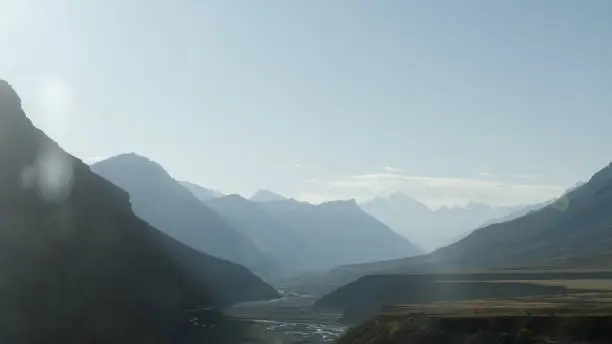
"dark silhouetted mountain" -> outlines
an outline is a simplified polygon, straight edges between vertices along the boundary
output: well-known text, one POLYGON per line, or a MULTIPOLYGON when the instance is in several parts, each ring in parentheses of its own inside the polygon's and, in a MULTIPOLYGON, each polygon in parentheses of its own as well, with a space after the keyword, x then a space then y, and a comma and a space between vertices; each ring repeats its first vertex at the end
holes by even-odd
POLYGON ((224 194, 218 191, 206 188, 199 185, 195 184, 185 181, 180 183, 185 187, 196 197, 200 200, 204 202, 225 196, 224 194))
POLYGON ((256 192, 251 196, 250 200, 254 202, 262 202, 279 201, 286 200, 286 198, 271 191, 262 189, 256 192))
POLYGON ((196 251, 168 237, 134 215, 127 193, 94 173, 81 161, 69 155, 27 119, 16 92, 5 81, 0 81, 0 343, 180 343, 186 322, 185 309, 209 305, 224 306, 242 301, 273 298, 278 296, 275 290, 243 267, 196 251))
POLYGON ((311 256, 317 251, 307 245, 305 238, 294 232, 275 219, 262 208, 260 203, 256 203, 248 200, 239 195, 231 195, 214 199, 207 202, 209 206, 228 221, 232 227, 237 229, 245 236, 249 238, 257 245, 260 250, 282 264, 287 272, 291 270, 296 271, 307 269, 313 264, 309 263, 315 259, 311 256))
POLYGON ((378 197, 360 205, 366 212, 377 218, 397 232, 427 249, 431 250, 452 243, 488 221, 501 218, 517 210, 520 207, 503 207, 495 208, 483 203, 470 203, 463 207, 456 206, 451 208, 444 206, 436 210, 432 210, 422 203, 400 192, 396 192, 387 197, 378 197))
POLYGON ((418 247, 382 223, 359 208, 354 200, 329 202, 318 205, 299 202, 292 200, 266 202, 259 205, 275 219, 297 235, 303 238, 305 244, 314 249, 311 263, 314 268, 330 268, 342 264, 373 261, 411 256, 421 252, 418 247))
POLYGON ((123 154, 91 165, 91 170, 129 192, 133 211, 138 216, 172 237, 202 252, 243 265, 261 275, 272 273, 275 267, 271 259, 261 252, 252 241, 230 226, 227 221, 193 195, 190 191, 174 179, 157 163, 136 154, 123 154))

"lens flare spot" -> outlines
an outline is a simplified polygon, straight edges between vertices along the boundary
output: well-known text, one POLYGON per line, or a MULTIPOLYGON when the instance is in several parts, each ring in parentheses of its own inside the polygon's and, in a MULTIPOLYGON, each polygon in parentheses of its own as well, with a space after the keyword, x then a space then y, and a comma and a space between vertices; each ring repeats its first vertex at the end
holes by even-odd
POLYGON ((69 156, 58 148, 51 148, 43 151, 39 155, 34 166, 36 178, 36 186, 41 197, 48 202, 63 202, 69 195, 71 191, 73 180, 73 169, 72 162, 69 156))
POLYGON ((553 203, 553 208, 557 210, 562 212, 567 211, 570 205, 570 202, 567 196, 563 196, 553 203))

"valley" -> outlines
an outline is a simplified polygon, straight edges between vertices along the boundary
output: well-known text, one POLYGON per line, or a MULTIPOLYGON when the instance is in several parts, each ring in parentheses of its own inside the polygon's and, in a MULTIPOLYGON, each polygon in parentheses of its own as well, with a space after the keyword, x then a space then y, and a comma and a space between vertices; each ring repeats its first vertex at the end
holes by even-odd
MULTIPOLYGON (((272 300, 241 303, 224 309, 224 314, 249 324, 247 332, 254 343, 274 343, 293 344, 304 343, 319 344, 336 342, 341 343, 365 343, 378 337, 376 343, 397 343, 393 341, 414 336, 415 324, 426 327, 428 341, 414 343, 443 344, 445 340, 460 343, 469 339, 475 343, 490 344, 486 339, 497 338, 501 331, 510 337, 526 331, 536 339, 553 340, 555 335, 560 340, 577 337, 592 338, 582 330, 572 333, 559 330, 567 326, 588 328, 600 336, 604 336, 606 324, 612 324, 612 270, 600 270, 536 271, 525 269, 521 271, 487 271, 468 273, 424 274, 417 276, 393 276, 409 282, 401 285, 402 295, 380 288, 372 294, 399 297, 369 308, 369 313, 359 313, 359 304, 370 295, 365 290, 355 294, 356 299, 345 298, 346 306, 324 307, 317 305, 321 295, 308 295, 280 290, 281 298, 272 300), (440 289, 437 283, 446 283, 448 288, 440 289), (440 331, 444 331, 447 335, 440 337, 440 331), (487 334, 476 331, 479 327, 487 334), (430 296, 422 293, 426 289, 430 296)), ((384 286, 382 277, 375 284, 384 286)), ((547 340, 533 343, 549 343, 547 340)), ((396 281, 393 288, 399 287, 396 281)))
POLYGON ((298 5, 219 2, 151 2, 146 4, 62 1, 58 3, 7 0, 0 3, 1 22, 0 45, 6 50, 0 68, 15 84, 0 79, 0 343, 15 344, 573 344, 612 344, 612 165, 609 154, 610 140, 609 64, 610 8, 585 9, 568 0, 552 10, 548 4, 467 6, 428 8, 430 2, 355 2, 350 4, 302 2, 298 5))
POLYGON ((307 343, 318 344, 334 342, 348 329, 348 325, 338 321, 342 315, 339 311, 320 312, 313 309, 312 304, 316 301, 316 297, 281 291, 282 298, 274 300, 243 303, 235 305, 224 310, 225 314, 235 318, 254 322, 252 330, 259 332, 261 336, 267 336, 288 344, 307 343))

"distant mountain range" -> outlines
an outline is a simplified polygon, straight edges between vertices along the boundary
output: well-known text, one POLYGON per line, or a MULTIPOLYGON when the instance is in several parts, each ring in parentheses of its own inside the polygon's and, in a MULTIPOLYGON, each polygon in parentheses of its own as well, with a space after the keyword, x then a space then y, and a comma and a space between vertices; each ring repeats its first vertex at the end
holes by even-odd
POLYGON ((286 198, 271 191, 263 189, 260 189, 251 196, 250 200, 254 202, 264 202, 279 201, 286 200, 286 198))
POLYGON ((418 247, 391 230, 385 225, 363 212, 354 201, 343 201, 324 203, 318 206, 289 199, 260 202, 253 202, 236 194, 208 201, 207 204, 225 218, 243 234, 255 242, 261 250, 285 265, 288 270, 296 271, 329 269, 348 262, 372 261, 411 256, 422 252, 418 247))
POLYGON ((355 202, 335 202, 313 205, 285 198, 267 190, 260 190, 249 200, 237 195, 218 197, 218 193, 198 185, 174 180, 160 165, 144 157, 134 154, 123 154, 91 165, 91 170, 129 192, 132 206, 137 215, 174 238, 198 250, 245 266, 264 278, 273 278, 306 270, 330 269, 345 264, 383 260, 411 256, 422 252, 418 247, 360 209, 355 202))
POLYGON ((487 267, 514 265, 532 265, 549 261, 587 255, 600 254, 609 250, 612 243, 612 183, 612 164, 599 171, 586 183, 572 189, 555 201, 539 209, 509 221, 495 224, 476 230, 469 236, 455 244, 434 252, 431 258, 443 264, 458 264, 466 266, 487 267))
POLYGON ((432 250, 452 243, 468 234, 473 230, 488 223, 494 222, 514 213, 520 213, 524 207, 520 206, 500 207, 495 208, 486 204, 474 202, 462 207, 456 206, 451 208, 444 206, 436 210, 432 210, 424 204, 400 192, 396 192, 387 197, 377 197, 370 201, 360 204, 361 208, 373 216, 379 219, 397 232, 408 238, 428 250, 432 250))
POLYGON ((239 195, 230 195, 224 197, 208 200, 206 204, 227 220, 233 228, 237 229, 243 235, 253 241, 261 251, 273 258, 282 265, 284 271, 298 271, 316 266, 313 262, 317 261, 317 257, 313 255, 315 251, 313 247, 308 245, 304 237, 295 232, 285 223, 274 218, 263 208, 262 204, 248 200, 239 195))
POLYGON ((312 257, 310 262, 313 268, 330 268, 342 264, 383 260, 411 256, 422 253, 421 249, 407 239, 396 233, 387 226, 373 217, 365 213, 354 200, 329 202, 315 205, 290 199, 281 201, 272 201, 259 204, 270 216, 296 236, 301 238, 301 243, 308 251, 308 255, 312 257))
POLYGON ((464 238, 455 243, 439 249, 427 255, 412 258, 341 267, 335 270, 335 274, 350 278, 369 274, 461 269, 479 269, 519 267, 547 267, 570 268, 574 262, 583 267, 612 267, 612 249, 612 184, 612 164, 593 174, 589 182, 578 184, 555 201, 542 204, 509 221, 494 223, 477 229, 464 238))
POLYGON ((41 131, 34 127, 23 111, 20 98, 6 82, 0 81, 0 343, 180 343, 189 325, 184 310, 212 305, 222 307, 243 301, 270 299, 280 297, 275 290, 245 268, 194 250, 162 233, 134 215, 128 193, 95 174, 81 161, 69 155, 41 131))
POLYGON ((132 206, 136 215, 183 243, 203 252, 243 265, 263 276, 274 273, 276 267, 274 261, 259 250, 253 242, 228 224, 226 220, 192 194, 188 189, 169 175, 162 166, 144 157, 134 154, 122 154, 91 165, 91 170, 129 192, 132 206))

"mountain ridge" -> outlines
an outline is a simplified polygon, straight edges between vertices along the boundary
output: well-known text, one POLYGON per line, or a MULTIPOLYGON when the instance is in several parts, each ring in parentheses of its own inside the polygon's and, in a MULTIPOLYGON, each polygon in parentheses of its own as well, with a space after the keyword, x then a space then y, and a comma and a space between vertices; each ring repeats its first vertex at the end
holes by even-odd
POLYGON ((190 191, 169 175, 161 165, 145 157, 135 154, 123 154, 92 164, 91 170, 129 192, 132 207, 137 215, 171 236, 189 246, 202 252, 240 264, 252 269, 257 273, 265 275, 273 270, 275 263, 261 252, 251 240, 245 237, 229 225, 222 217, 200 200, 190 191))
POLYGON ((423 203, 401 192, 395 192, 386 197, 378 196, 371 200, 359 204, 361 208, 387 225, 397 232, 427 249, 431 250, 448 245, 475 229, 488 222, 503 218, 522 206, 506 207, 492 207, 488 204, 477 202, 471 202, 463 206, 443 206, 436 209, 432 209, 423 203))
POLYGON ((248 237, 264 252, 283 265, 284 273, 295 273, 302 269, 307 269, 309 265, 308 261, 312 259, 308 252, 313 252, 313 248, 308 247, 303 238, 289 229, 286 225, 270 216, 264 209, 261 203, 251 201, 240 195, 234 194, 210 200, 206 203, 232 224, 233 227, 241 231, 243 235, 248 237))
POLYGON ((494 223, 478 228, 461 240, 423 256, 347 266, 336 269, 335 273, 340 275, 359 276, 366 274, 418 272, 435 270, 503 268, 509 266, 518 266, 545 265, 553 261, 579 259, 583 267, 588 265, 588 255, 605 257, 610 250, 607 245, 612 244, 612 214, 609 210, 612 206, 612 163, 593 174, 588 182, 576 185, 553 202, 547 202, 541 208, 530 211, 523 215, 505 222, 494 223))
POLYGON ((4 79, 0 82, 0 343, 133 343, 137 342, 160 343, 179 343, 187 328, 184 310, 189 307, 204 305, 226 306, 235 302, 278 297, 277 292, 243 267, 196 252, 165 235, 135 216, 131 208, 128 193, 95 174, 80 160, 68 154, 27 118, 18 94, 4 79), (225 275, 215 275, 202 266, 223 270, 225 275), (238 282, 249 290, 243 292, 230 287, 238 282))
POLYGON ((304 238, 305 242, 317 250, 312 255, 316 257, 318 262, 318 268, 328 269, 345 262, 372 261, 394 257, 409 256, 421 253, 420 248, 392 230, 387 226, 361 209, 354 200, 326 202, 319 204, 312 204, 289 199, 282 201, 276 201, 260 203, 261 207, 276 220, 286 225, 291 230, 304 238), (343 245, 337 246, 340 241, 343 245), (371 245, 375 242, 376 246, 371 245))
POLYGON ((217 198, 226 196, 224 193, 211 189, 201 186, 197 184, 186 181, 181 181, 180 184, 187 188, 191 193, 199 199, 204 202, 217 198))
POLYGON ((271 191, 264 189, 258 189, 249 199, 250 201, 257 202, 261 202, 282 201, 287 199, 287 198, 280 195, 271 191))

